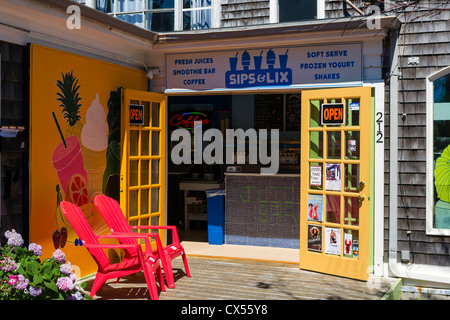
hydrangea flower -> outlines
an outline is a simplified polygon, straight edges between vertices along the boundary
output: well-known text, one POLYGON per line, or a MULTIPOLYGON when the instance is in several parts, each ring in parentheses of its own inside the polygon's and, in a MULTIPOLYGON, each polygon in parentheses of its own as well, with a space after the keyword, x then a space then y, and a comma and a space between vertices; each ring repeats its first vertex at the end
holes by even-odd
POLYGON ((31 286, 29 288, 29 294, 34 297, 35 297, 39 296, 42 292, 42 288, 31 286))
POLYGON ((67 277, 62 277, 58 279, 56 284, 59 289, 64 291, 68 291, 73 290, 74 286, 74 285, 71 279, 67 277))
POLYGON ((18 290, 25 290, 27 287, 29 283, 29 280, 24 277, 23 275, 19 274, 18 277, 18 281, 15 287, 18 290))
POLYGON ((11 247, 19 247, 23 245, 24 243, 22 236, 13 229, 11 230, 13 231, 7 231, 5 232, 5 236, 8 240, 8 245, 11 247))
POLYGON ((73 281, 71 282, 75 283, 77 279, 76 280, 76 276, 72 271, 68 277, 73 281))
POLYGON ((73 274, 72 269, 71 263, 69 262, 66 263, 61 265, 60 268, 61 273, 67 276, 70 276, 70 274, 73 274))
POLYGON ((55 250, 52 256, 53 260, 54 259, 58 262, 62 264, 66 262, 65 254, 59 249, 55 250))
POLYGON ((35 243, 31 243, 28 248, 29 251, 33 251, 35 256, 40 256, 42 253, 42 247, 39 245, 35 243))
POLYGON ((83 298, 82 294, 81 293, 77 291, 76 293, 72 294, 66 298, 69 300, 82 300, 83 298))

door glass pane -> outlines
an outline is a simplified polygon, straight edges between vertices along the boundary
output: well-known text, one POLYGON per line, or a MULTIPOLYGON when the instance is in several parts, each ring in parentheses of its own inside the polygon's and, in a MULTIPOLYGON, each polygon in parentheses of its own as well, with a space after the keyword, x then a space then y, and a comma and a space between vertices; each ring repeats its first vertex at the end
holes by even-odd
POLYGON ((358 259, 359 253, 359 231, 357 230, 345 230, 344 228, 343 250, 343 257, 358 259))
POLYGON ((151 165, 151 183, 154 184, 158 184, 159 182, 159 160, 152 160, 151 165))
POLYGON ((148 156, 149 154, 149 131, 141 131, 141 155, 144 156, 148 156))
POLYGON ((347 149, 346 152, 346 158, 349 159, 359 159, 360 155, 360 132, 358 131, 349 131, 345 133, 346 139, 345 145, 347 149))
POLYGON ((159 188, 152 188, 151 191, 151 213, 154 213, 159 211, 159 188))
POLYGON ((152 127, 160 127, 160 103, 153 102, 152 105, 152 114, 151 118, 152 122, 152 127))
POLYGON ((346 113, 345 117, 346 121, 346 126, 359 126, 359 119, 360 103, 360 99, 347 99, 346 104, 346 113))
POLYGON ((327 132, 327 158, 330 159, 340 159, 341 157, 341 132, 339 131, 331 131, 327 132))
POLYGON ((138 151, 139 135, 139 131, 135 130, 131 130, 129 131, 130 139, 130 150, 129 155, 132 156, 138 156, 138 151))
POLYGON ((320 132, 311 131, 310 134, 310 158, 323 158, 323 132, 319 131, 320 132))
POLYGON ((146 127, 148 127, 150 122, 150 103, 147 101, 143 101, 141 102, 144 106, 144 122, 143 126, 146 127))
POLYGON ((159 154, 159 145, 160 147, 159 141, 160 135, 159 131, 152 131, 152 138, 151 142, 152 156, 160 155, 159 154))
MULTIPOLYGON (((158 226, 160 223, 159 224, 160 216, 152 216, 151 219, 150 225, 154 226, 158 226)), ((156 228, 154 232, 157 233, 158 231, 157 232, 156 228)))
POLYGON ((339 224, 340 222, 340 196, 338 195, 326 195, 326 215, 327 213, 326 221, 331 223, 335 223, 339 224))
POLYGON ((141 160, 141 173, 140 171, 141 179, 141 185, 148 185, 149 183, 149 164, 150 166, 149 160, 141 160))
POLYGON ((138 214, 138 190, 133 190, 129 192, 129 217, 137 216, 138 214))
POLYGON ((344 197, 345 206, 344 207, 344 225, 349 225, 358 226, 359 224, 359 201, 358 197, 344 197))
POLYGON ((138 184, 138 160, 130 160, 130 170, 129 185, 132 186, 137 186, 138 184))
POLYGON ((354 192, 358 193, 359 191, 359 165, 357 164, 345 164, 344 167, 344 190, 347 192, 354 192))
POLYGON ((320 107, 323 102, 323 100, 311 100, 310 103, 310 127, 319 127, 320 125, 320 107))
POLYGON ((149 213, 149 190, 147 189, 142 189, 140 190, 141 194, 141 210, 140 214, 143 215, 149 213))

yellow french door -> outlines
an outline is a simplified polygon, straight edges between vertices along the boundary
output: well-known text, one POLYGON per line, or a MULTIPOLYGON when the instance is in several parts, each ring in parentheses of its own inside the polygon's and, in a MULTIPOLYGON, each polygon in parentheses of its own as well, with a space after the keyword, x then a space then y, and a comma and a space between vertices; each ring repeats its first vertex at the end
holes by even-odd
MULTIPOLYGON (((122 89, 122 150, 120 194, 120 206, 131 226, 163 225, 165 221, 164 213, 165 165, 165 96, 161 94, 127 89, 122 89)), ((164 244, 164 232, 160 232, 161 240, 164 244)))
POLYGON ((300 245, 300 268, 356 279, 364 280, 368 278, 370 235, 370 214, 369 191, 370 186, 371 104, 371 88, 366 87, 314 90, 302 91, 301 148, 301 202, 300 245))

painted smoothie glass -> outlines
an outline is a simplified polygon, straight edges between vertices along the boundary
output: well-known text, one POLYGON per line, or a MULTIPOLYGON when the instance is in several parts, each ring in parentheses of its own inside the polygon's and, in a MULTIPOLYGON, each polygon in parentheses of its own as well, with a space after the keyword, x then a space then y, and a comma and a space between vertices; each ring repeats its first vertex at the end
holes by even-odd
POLYGON ((52 156, 52 162, 58 176, 62 190, 65 191, 70 180, 74 175, 79 174, 83 176, 87 182, 87 173, 84 167, 84 160, 81 152, 81 148, 79 140, 77 135, 73 135, 65 138, 65 140, 67 147, 65 147, 64 142, 59 143, 59 144, 55 149, 52 156))

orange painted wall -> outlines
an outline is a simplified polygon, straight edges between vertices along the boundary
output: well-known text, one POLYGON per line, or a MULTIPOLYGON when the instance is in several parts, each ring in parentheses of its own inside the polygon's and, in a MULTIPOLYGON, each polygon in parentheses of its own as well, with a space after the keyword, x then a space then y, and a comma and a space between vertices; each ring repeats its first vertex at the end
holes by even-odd
POLYGON ((107 151, 110 146, 109 135, 111 122, 107 118, 109 110, 108 103, 111 92, 121 87, 139 90, 147 90, 147 79, 143 71, 37 45, 31 45, 30 138, 30 241, 40 244, 43 248, 43 258, 50 257, 56 248, 61 246, 60 238, 56 237, 56 247, 52 235, 61 231, 64 226, 67 230, 67 240, 62 250, 65 254, 67 260, 71 262, 78 276, 84 276, 96 272, 97 266, 85 248, 81 246, 77 236, 63 217, 57 205, 57 186, 59 186, 61 198, 79 204, 88 220, 97 234, 102 234, 110 232, 91 202, 96 192, 103 192, 105 183, 103 178, 107 159, 107 151), (58 80, 62 82, 64 77, 71 75, 77 83, 68 90, 73 97, 78 93, 80 107, 78 111, 79 119, 73 127, 68 124, 68 118, 75 120, 75 116, 65 115, 58 93, 64 96, 69 95, 57 86, 58 80), (64 147, 56 122, 66 142, 64 147))

